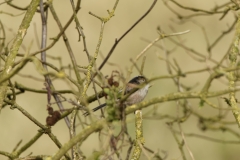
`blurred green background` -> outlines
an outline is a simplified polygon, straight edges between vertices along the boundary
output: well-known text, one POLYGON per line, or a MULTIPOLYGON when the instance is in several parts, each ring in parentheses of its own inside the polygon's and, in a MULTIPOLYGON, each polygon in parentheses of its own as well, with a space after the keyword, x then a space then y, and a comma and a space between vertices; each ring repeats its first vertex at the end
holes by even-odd
MULTIPOLYGON (((166 33, 181 32, 189 29, 192 32, 180 36, 185 45, 207 56, 207 44, 202 30, 200 26, 204 27, 210 43, 212 43, 223 31, 227 30, 234 20, 235 12, 230 12, 221 22, 219 19, 221 15, 198 16, 185 21, 185 23, 180 22, 174 14, 164 5, 163 1, 159 0, 154 8, 147 17, 128 34, 119 44, 115 50, 109 61, 118 65, 115 66, 106 65, 102 71, 104 75, 110 75, 113 70, 121 70, 126 76, 127 70, 131 65, 130 58, 135 58, 149 43, 141 39, 143 38, 152 41, 159 36, 156 30, 158 25, 166 33)), ((151 0, 138 0, 122 1, 120 0, 114 17, 106 24, 102 44, 100 50, 102 55, 106 56, 114 43, 115 39, 119 37, 148 10, 153 1, 151 0)), ((38 127, 30 121, 18 111, 6 107, 1 111, 0 118, 0 150, 10 152, 14 148, 18 141, 22 139, 24 144, 37 133, 38 127)), ((112 0, 83 0, 78 16, 85 33, 89 53, 93 55, 97 45, 101 24, 99 20, 87 13, 90 11, 99 16, 107 17, 107 10, 111 10, 115 2, 112 0)), ((179 149, 166 123, 168 120, 144 120, 144 128, 145 145, 155 151, 165 151, 168 155, 167 159, 182 159, 179 149)), ((197 160, 231 160, 239 160, 239 144, 227 144, 217 143, 193 137, 186 137, 189 147, 197 160)), ((17 98, 17 103, 22 106, 40 122, 45 124, 47 99, 46 95, 27 92, 17 98)), ((159 47, 155 46, 146 52, 147 57, 145 65, 144 74, 149 78, 168 74, 165 62, 158 59, 157 55, 165 59, 165 53, 159 47)), ((40 14, 36 13, 19 52, 26 53, 26 49, 33 43, 30 52, 36 51, 39 49, 34 30, 35 23, 38 37, 41 38, 41 21, 40 14)), ((196 133, 224 140, 238 140, 230 134, 224 132, 200 131, 197 125, 198 120, 194 117, 190 117, 182 126, 183 131, 187 133, 196 133)), ((86 55, 83 51, 83 46, 82 41, 78 43, 78 33, 73 22, 66 32, 67 36, 79 65, 87 65, 88 63, 86 55)), ((47 135, 43 135, 31 148, 24 152, 21 156, 25 156, 32 152, 35 155, 53 155, 58 150, 55 144, 51 141, 47 135)), ((181 67, 182 71, 187 71, 204 68, 206 65, 195 61, 182 49, 178 47, 171 55, 171 61, 174 57, 181 67)), ((6 30, 6 40, 10 46, 24 15, 14 17, 4 14, 0 14, 0 19, 6 30)), ((147 99, 178 91, 176 87, 171 79, 166 79, 153 82, 153 86, 150 90, 147 99)), ((228 0, 214 0, 210 1, 206 0, 201 1, 197 0, 183 0, 179 1, 182 5, 207 10, 213 9, 216 5, 225 4, 228 0)), ((72 9, 69 1, 63 0, 55 0, 53 3, 57 13, 60 18, 63 25, 68 21, 72 14, 72 9)), ((227 51, 232 41, 234 32, 230 32, 212 51, 212 57, 216 60, 220 60, 227 51)), ((46 52, 50 55, 62 57, 62 62, 65 67, 71 62, 66 48, 61 38, 54 47, 46 52)), ((199 84, 194 90, 199 91, 209 76, 207 72, 188 76, 180 80, 185 84, 191 86, 199 84)), ((52 131, 63 145, 69 140, 69 132, 63 120, 52 127, 52 131)), ((83 144, 81 148, 85 155, 89 155, 95 150, 99 150, 98 135, 96 132, 88 138, 83 144)), ((177 116, 176 102, 158 103, 158 113, 165 114, 177 116)), ((218 111, 207 106, 199 108, 199 100, 190 100, 191 104, 198 113, 208 116, 213 115, 217 115, 218 111)), ((19 76, 15 76, 13 80, 30 87, 40 89, 44 88, 43 83, 19 76)), ((49 11, 48 22, 48 38, 53 38, 60 32, 49 11)), ((32 64, 29 64, 19 73, 27 75, 32 75, 37 77, 43 79, 32 64)), ((1 4, 0 10, 14 14, 19 14, 23 12, 15 9, 6 4, 1 4)), ((226 89, 228 85, 215 81, 209 91, 215 91, 221 89, 226 89)), ((189 11, 184 10, 169 2, 169 5, 177 12, 183 15, 188 15, 194 13, 189 11)), ((135 135, 133 115, 130 115, 128 129, 133 139, 135 135)), ((69 89, 69 86, 64 82, 60 80, 55 80, 54 84, 57 89, 69 89)), ((164 45, 168 49, 177 47, 167 39, 158 42, 159 45, 164 45)), ((29 4, 30 0, 14 0, 13 3, 23 7, 29 4)), ((50 60, 54 65, 59 66, 59 61, 50 60)), ((98 66, 103 60, 100 55, 97 62, 98 66)), ((229 121, 235 121, 231 113, 229 115, 229 121)), ((69 103, 63 103, 66 108, 72 107, 69 103)), ((135 69, 131 77, 139 75, 135 69)), ((89 90, 88 95, 93 94, 92 85, 89 90)), ((185 147, 187 159, 191 159, 185 147)), ((233 129, 240 130, 236 125, 232 125, 233 129)), ((98 103, 92 103, 89 107, 94 107, 98 103)), ((218 104, 218 98, 212 101, 218 104)), ((141 160, 147 159, 143 154, 141 160)), ((219 103, 224 104, 224 101, 220 99, 219 103)), ((144 109, 143 112, 147 112, 150 108, 144 109)), ((0 155, 0 159, 8 159, 0 155)), ((48 39, 48 45, 52 41, 48 39)), ((77 133, 82 129, 78 128, 77 133)), ((138 64, 141 65, 141 59, 138 64)), ((210 62, 209 66, 213 66, 210 62)), ((104 102, 103 98, 100 102, 104 102)))

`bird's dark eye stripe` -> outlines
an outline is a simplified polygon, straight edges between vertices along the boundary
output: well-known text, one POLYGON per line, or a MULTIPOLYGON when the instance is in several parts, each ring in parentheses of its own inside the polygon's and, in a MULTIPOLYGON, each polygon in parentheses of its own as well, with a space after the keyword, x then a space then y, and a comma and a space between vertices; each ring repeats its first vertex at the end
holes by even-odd
POLYGON ((128 83, 139 84, 142 82, 145 82, 146 80, 147 79, 143 76, 139 76, 135 77, 128 82, 128 83))

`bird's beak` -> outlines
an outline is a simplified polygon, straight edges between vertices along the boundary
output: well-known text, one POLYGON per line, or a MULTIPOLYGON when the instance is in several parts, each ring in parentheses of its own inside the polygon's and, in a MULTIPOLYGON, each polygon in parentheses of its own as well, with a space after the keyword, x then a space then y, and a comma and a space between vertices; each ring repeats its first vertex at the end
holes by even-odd
POLYGON ((149 87, 150 88, 154 85, 152 84, 150 84, 149 87))

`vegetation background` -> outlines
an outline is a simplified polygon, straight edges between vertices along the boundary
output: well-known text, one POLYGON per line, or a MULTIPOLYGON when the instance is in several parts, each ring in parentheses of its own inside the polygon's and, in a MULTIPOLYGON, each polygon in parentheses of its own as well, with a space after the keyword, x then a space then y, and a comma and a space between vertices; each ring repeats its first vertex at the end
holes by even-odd
MULTIPOLYGON (((176 12, 184 16, 200 13, 179 7, 171 1, 159 0, 149 14, 119 43, 108 62, 117 64, 112 66, 108 64, 101 70, 102 74, 110 76, 113 70, 117 70, 127 76, 127 70, 133 63, 129 60, 135 58, 148 44, 159 36, 157 30, 158 26, 167 34, 175 33, 189 30, 191 32, 170 38, 177 40, 179 37, 184 45, 204 55, 208 55, 208 44, 212 44, 222 33, 230 28, 237 16, 237 11, 229 11, 225 17, 220 20, 223 14, 210 14, 180 19, 164 4, 165 2, 176 12)), ((190 116, 181 126, 184 133, 191 133, 222 140, 218 142, 194 136, 185 136, 187 143, 196 160, 224 160, 228 159, 239 160, 239 137, 227 131, 225 132, 220 129, 202 131, 199 126, 199 119, 195 116, 190 116), (233 141, 229 143, 224 141, 233 141)), ((96 64, 100 65, 114 43, 115 39, 119 37, 149 9, 154 0, 138 0, 124 1, 120 0, 114 16, 106 23, 102 42, 96 64)), ((201 69, 207 66, 212 67, 212 62, 201 63, 195 60, 190 56, 191 52, 176 45, 170 39, 166 38, 157 43, 145 53, 146 57, 144 69, 144 75, 150 79, 155 77, 169 74, 167 69, 166 62, 160 58, 165 58, 165 51, 158 46, 163 46, 167 50, 175 50, 170 55, 170 60, 175 59, 183 72, 201 69)), ((6 107, 1 110, 0 119, 0 151, 5 151, 10 153, 20 140, 24 144, 38 132, 39 128, 19 111, 6 107)), ((170 128, 166 123, 172 120, 168 118, 159 118, 144 118, 143 125, 145 145, 167 159, 183 159, 170 128)), ((98 19, 89 14, 90 11, 99 16, 107 17, 107 10, 112 10, 115 0, 82 0, 81 8, 77 15, 85 34, 89 53, 93 55, 97 46, 101 24, 98 19)), ((48 114, 46 110, 47 100, 47 95, 30 92, 25 92, 24 94, 17 96, 17 103, 20 105, 44 125, 48 114)), ((6 34, 5 45, 9 47, 18 30, 24 15, 25 11, 15 9, 2 1, 0 7, 0 19, 5 29, 6 34), (22 13, 22 15, 16 16, 7 15, 5 12, 15 15, 22 13)), ((35 13, 33 19, 21 46, 19 52, 24 54, 30 46, 30 53, 39 50, 39 40, 41 36, 41 20, 40 13, 35 13)), ((12 78, 12 82, 17 82, 31 88, 44 89, 44 77, 38 73, 32 63, 28 63, 19 73, 12 78), (41 79, 41 81, 26 77, 30 75, 41 79)), ((88 65, 87 57, 83 51, 82 41, 78 41, 79 36, 73 21, 66 31, 67 36, 78 64, 82 66, 88 65)), ((31 153, 35 155, 53 155, 59 148, 45 134, 20 156, 24 157, 31 153)), ((163 96, 178 91, 173 79, 160 79, 153 82, 146 99, 163 96)), ((225 7, 234 4, 228 0, 190 0, 177 1, 183 6, 211 11, 214 7, 229 3, 225 7)), ((211 51, 213 60, 219 61, 227 53, 232 42, 236 26, 217 43, 211 51)), ((180 80, 186 86, 195 86, 191 91, 200 91, 209 76, 209 71, 195 74, 190 74, 180 80)), ((54 0, 53 4, 62 24, 66 24, 72 14, 72 9, 69 1, 61 0, 54 0)), ((62 66, 68 66, 71 62, 62 38, 46 53, 56 57, 61 57, 62 66)), ((81 150, 86 157, 90 155, 101 147, 99 143, 98 132, 92 134, 82 143, 81 150)), ((194 110, 205 117, 215 117, 220 111, 207 105, 200 107, 200 99, 189 99, 189 102, 194 110)), ((63 145, 69 140, 69 131, 63 119, 52 127, 52 132, 63 145)), ((156 104, 157 113, 162 115, 177 116, 179 112, 175 101, 156 104)), ((48 45, 52 42, 49 38, 55 37, 60 31, 49 11, 47 25, 48 31, 48 45)), ((210 91, 216 91, 229 88, 225 77, 211 84, 210 91)), ((225 118, 226 122, 233 122, 229 126, 235 133, 239 134, 239 128, 230 110, 225 118)), ((129 114, 127 124, 130 136, 134 139, 135 133, 134 114, 129 114)), ((60 79, 56 79, 52 82, 57 90, 69 89, 69 85, 60 79)), ((226 104, 220 96, 210 101, 226 109, 226 104)), ((10 3, 23 7, 29 4, 30 0, 14 0, 10 3)), ((47 59, 54 65, 59 66, 59 60, 47 59)), ((153 105, 143 109, 143 114, 153 109, 153 105)), ((95 94, 91 85, 86 95, 95 94)), ((184 148, 187 159, 192 159, 186 147, 184 148)), ((64 108, 71 108, 72 104, 64 102, 64 108)), ((132 77, 140 74, 135 68, 131 76, 132 77)), ((95 102, 88 105, 91 109, 99 103, 95 102)), ((117 124, 114 132, 118 133, 121 127, 117 124)), ((144 151, 140 159, 147 159, 144 151)), ((122 155, 126 155, 127 148, 122 150, 122 155)), ((71 95, 63 95, 70 99, 75 97, 71 95)), ((76 127, 76 133, 80 132, 82 128, 76 127)), ((8 159, 4 156, 0 155, 0 159, 8 159)), ((136 64, 141 66, 142 59, 136 64)), ((172 128, 179 129, 177 125, 172 128)), ((52 106, 57 110, 57 105, 52 106)), ((19 57, 15 60, 19 60, 23 57, 19 57)), ((101 102, 106 101, 102 97, 101 102)), ((178 135, 180 141, 182 136, 178 135)), ((96 114, 100 116, 100 111, 96 114)))

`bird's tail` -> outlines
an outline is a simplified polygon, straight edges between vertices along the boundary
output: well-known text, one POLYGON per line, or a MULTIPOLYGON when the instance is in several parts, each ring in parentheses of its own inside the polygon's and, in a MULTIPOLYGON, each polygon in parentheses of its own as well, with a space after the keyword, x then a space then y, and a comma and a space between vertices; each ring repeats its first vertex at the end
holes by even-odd
MULTIPOLYGON (((106 106, 106 103, 104 103, 98 106, 91 110, 94 112, 106 106)), ((89 115, 89 112, 86 112, 82 115, 87 116, 89 115)))

